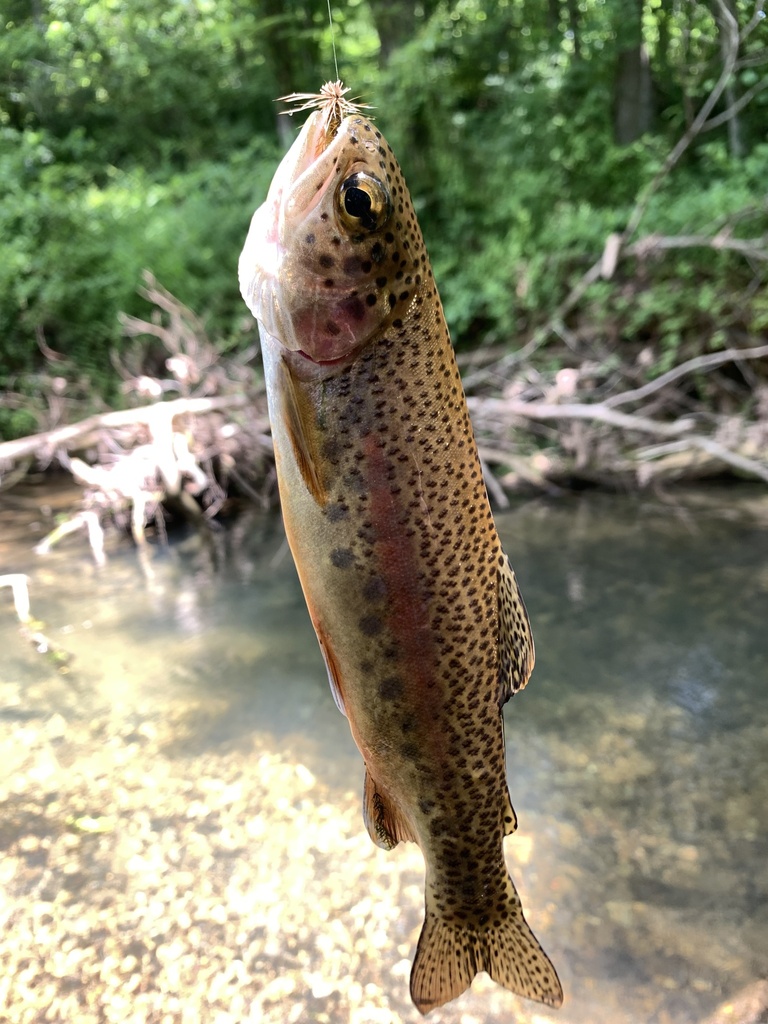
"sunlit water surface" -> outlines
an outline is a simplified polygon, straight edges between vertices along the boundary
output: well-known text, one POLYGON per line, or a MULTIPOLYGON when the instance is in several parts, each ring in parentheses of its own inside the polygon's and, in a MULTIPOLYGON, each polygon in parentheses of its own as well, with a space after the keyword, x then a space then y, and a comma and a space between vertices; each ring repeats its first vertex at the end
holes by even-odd
MULTIPOLYGON (((490 985, 432 1019, 477 1022, 513 1019, 520 1006, 548 1021, 693 1024, 719 1002, 767 972, 768 958, 768 514, 754 516, 760 497, 734 488, 691 503, 599 497, 533 501, 496 517, 533 621, 538 660, 529 688, 506 707, 509 786, 521 824, 511 862, 533 925, 561 973, 567 1000, 559 1014, 509 999, 502 1014, 490 1008, 490 985)), ((171 543, 143 568, 127 541, 114 542, 105 568, 92 565, 84 542, 71 537, 45 559, 32 555, 31 514, 5 510, 0 539, 0 570, 29 573, 34 614, 74 659, 64 676, 18 634, 7 591, 0 591, 0 727, 14 732, 49 722, 97 719, 109 707, 147 736, 146 723, 176 723, 160 757, 181 763, 191 778, 211 752, 252 758, 256 748, 305 767, 335 802, 358 801, 363 771, 346 722, 334 706, 279 520, 250 513, 215 539, 215 557, 193 537, 171 543)), ((420 1019, 407 1002, 405 970, 392 979, 392 1021, 420 1019)), ((336 885, 345 865, 330 857, 318 887, 336 885)), ((343 999, 318 1012, 316 1020, 348 1021, 343 999)), ((10 791, 8 801, 29 800, 34 774, 10 791)), ((385 945, 375 953, 383 964, 396 964, 403 955, 385 945)), ((249 851, 251 871, 258 880, 259 848, 249 851)), ((19 837, 11 833, 2 843, 10 851, 19 837)), ((69 760, 90 752, 69 750, 69 760)))

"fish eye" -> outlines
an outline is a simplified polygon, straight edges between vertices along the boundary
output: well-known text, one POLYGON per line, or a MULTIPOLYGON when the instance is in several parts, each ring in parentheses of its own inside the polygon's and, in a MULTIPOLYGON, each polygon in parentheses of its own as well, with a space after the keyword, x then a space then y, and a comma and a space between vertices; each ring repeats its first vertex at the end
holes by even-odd
POLYGON ((381 180, 366 172, 360 171, 354 173, 342 182, 337 192, 336 200, 340 220, 348 228, 358 231, 362 228, 365 232, 373 232, 382 228, 390 218, 392 211, 392 204, 389 190, 381 180))

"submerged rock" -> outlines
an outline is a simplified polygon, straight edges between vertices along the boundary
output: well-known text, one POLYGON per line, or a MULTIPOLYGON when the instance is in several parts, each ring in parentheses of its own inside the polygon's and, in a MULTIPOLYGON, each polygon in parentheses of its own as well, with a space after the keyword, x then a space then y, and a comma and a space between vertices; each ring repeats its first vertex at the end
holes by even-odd
POLYGON ((734 997, 721 1004, 702 1024, 768 1024, 768 980, 760 980, 746 987, 734 997))

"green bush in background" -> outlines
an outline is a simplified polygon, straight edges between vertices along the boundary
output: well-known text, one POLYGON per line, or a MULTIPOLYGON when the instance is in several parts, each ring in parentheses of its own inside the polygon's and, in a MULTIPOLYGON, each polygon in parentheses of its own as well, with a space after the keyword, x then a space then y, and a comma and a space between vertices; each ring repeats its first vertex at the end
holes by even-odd
MULTIPOLYGON (((0 1, 0 388, 33 391, 35 376, 45 365, 42 345, 62 354, 97 396, 118 400, 110 353, 125 344, 117 313, 149 314, 137 292, 143 268, 203 317, 223 346, 245 345, 254 337, 237 289, 236 261, 250 220, 297 125, 278 115, 274 97, 296 90, 312 90, 335 75, 325 1, 99 0, 0 1)), ((402 3, 389 0, 350 0, 334 10, 341 75, 361 98, 369 100, 406 173, 428 244, 455 341, 462 347, 491 342, 515 348, 549 316, 601 251, 608 234, 625 226, 634 202, 711 88, 720 68, 722 34, 708 5, 633 1, 531 4, 516 0, 402 3)), ((691 248, 622 264, 614 280, 592 285, 573 317, 611 345, 650 344, 656 360, 648 372, 662 372, 673 360, 765 330, 764 266, 730 253, 691 248)), ((732 217, 742 238, 766 232, 765 172, 768 161, 768 90, 761 92, 760 29, 747 44, 754 61, 740 70, 715 113, 750 89, 756 94, 732 124, 702 135, 648 206, 640 233, 712 235, 732 217)), ((5 416, 0 428, 6 434, 19 432, 20 415, 5 416)), ((731 4, 743 25, 752 15, 752 3, 731 4)))

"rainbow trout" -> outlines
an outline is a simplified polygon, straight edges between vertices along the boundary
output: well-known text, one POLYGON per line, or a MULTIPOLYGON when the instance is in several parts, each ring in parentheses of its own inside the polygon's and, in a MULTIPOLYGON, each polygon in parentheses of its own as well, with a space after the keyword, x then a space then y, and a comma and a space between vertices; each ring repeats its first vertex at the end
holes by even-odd
POLYGON ((374 843, 388 850, 404 839, 419 843, 426 863, 425 918, 411 973, 411 997, 422 1014, 460 995, 480 970, 522 996, 558 1007, 563 995, 556 971, 526 923, 518 894, 505 865, 502 840, 517 826, 506 783, 502 705, 527 683, 535 658, 528 616, 494 524, 456 362, 418 222, 398 162, 376 126, 346 99, 340 83, 329 83, 275 175, 266 200, 254 215, 239 265, 241 292, 259 323, 284 524, 334 695, 365 762, 363 820, 374 843))

